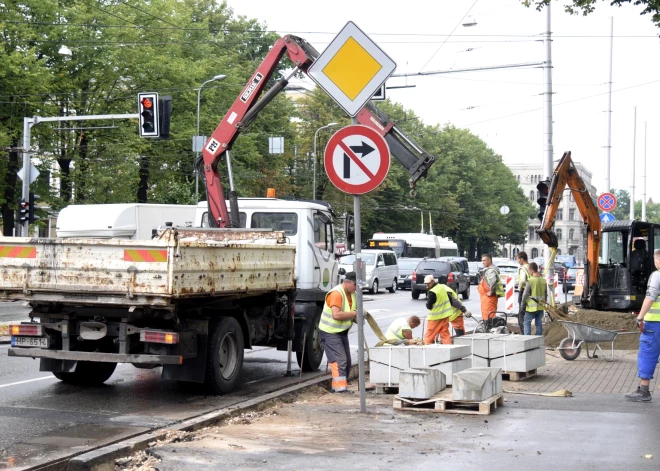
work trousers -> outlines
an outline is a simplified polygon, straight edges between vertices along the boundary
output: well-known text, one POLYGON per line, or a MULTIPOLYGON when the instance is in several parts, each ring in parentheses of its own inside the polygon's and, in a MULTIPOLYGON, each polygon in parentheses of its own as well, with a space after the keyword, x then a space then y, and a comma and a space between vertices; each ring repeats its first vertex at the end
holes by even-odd
POLYGON ((434 344, 439 334, 442 344, 451 344, 451 338, 449 328, 449 317, 437 320, 429 320, 427 324, 427 329, 424 335, 424 344, 434 344))
POLYGON ((525 312, 524 319, 524 335, 531 335, 531 324, 533 320, 535 322, 536 330, 536 335, 542 335, 542 321, 544 313, 543 309, 535 312, 525 312))
POLYGON ((638 354, 638 375, 641 379, 648 380, 652 379, 660 354, 660 322, 644 322, 644 331, 640 336, 640 344, 638 354))
POLYGON ((328 363, 332 376, 332 390, 335 392, 345 391, 349 388, 347 380, 351 367, 351 354, 349 346, 348 334, 348 330, 341 333, 328 333, 320 331, 321 339, 328 363))

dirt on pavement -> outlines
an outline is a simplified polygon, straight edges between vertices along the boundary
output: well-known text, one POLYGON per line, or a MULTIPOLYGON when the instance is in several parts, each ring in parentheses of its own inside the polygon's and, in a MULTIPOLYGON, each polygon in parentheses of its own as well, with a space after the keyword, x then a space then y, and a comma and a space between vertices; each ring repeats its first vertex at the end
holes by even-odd
MULTIPOLYGON (((614 344, 614 348, 618 350, 639 350, 639 335, 635 334, 640 331, 637 327, 634 314, 629 313, 615 312, 581 309, 574 314, 570 315, 571 319, 576 322, 608 330, 619 330, 624 329, 628 332, 634 332, 634 334, 619 335, 614 344)), ((543 330, 546 346, 557 347, 563 338, 569 337, 566 330, 560 323, 555 321, 544 325, 543 330)), ((605 349, 605 344, 600 346, 605 349)))

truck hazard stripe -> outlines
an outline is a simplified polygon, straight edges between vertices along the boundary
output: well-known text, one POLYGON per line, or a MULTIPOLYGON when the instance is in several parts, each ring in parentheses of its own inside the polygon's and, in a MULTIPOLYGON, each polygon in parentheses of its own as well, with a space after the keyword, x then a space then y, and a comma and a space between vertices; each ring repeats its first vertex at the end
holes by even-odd
POLYGON ((36 258, 36 247, 14 246, 0 246, 0 257, 7 258, 36 258))
POLYGON ((124 261, 145 262, 167 262, 167 250, 124 250, 124 261))

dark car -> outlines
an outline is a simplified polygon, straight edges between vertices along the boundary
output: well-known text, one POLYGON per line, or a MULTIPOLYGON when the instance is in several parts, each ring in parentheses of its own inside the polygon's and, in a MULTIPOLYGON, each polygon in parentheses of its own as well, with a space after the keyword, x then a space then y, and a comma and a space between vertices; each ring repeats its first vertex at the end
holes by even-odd
POLYGON ((483 273, 483 264, 475 261, 476 262, 468 262, 469 270, 470 283, 476 285, 480 283, 481 277, 483 273))
POLYGON ((563 289, 562 287, 564 293, 568 293, 570 290, 574 290, 576 282, 577 276, 577 271, 585 269, 582 267, 571 267, 566 270, 565 280, 563 283, 563 289))
POLYGON ((397 262, 399 268, 398 289, 411 289, 411 284, 412 274, 415 269, 419 263, 424 259, 418 258, 399 258, 397 262))
POLYGON ((455 261, 444 261, 433 259, 428 259, 420 262, 413 272, 411 278, 412 299, 419 299, 420 293, 426 293, 426 286, 424 282, 425 275, 433 275, 437 283, 445 284, 453 289, 456 293, 460 293, 463 299, 469 299, 470 293, 470 281, 469 276, 464 273, 461 264, 455 261))

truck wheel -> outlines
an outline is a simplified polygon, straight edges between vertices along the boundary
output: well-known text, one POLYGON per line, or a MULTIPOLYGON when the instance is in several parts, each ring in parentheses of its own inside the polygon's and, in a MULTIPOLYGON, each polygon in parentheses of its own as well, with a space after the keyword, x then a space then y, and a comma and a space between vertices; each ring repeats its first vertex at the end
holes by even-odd
POLYGON ((240 377, 244 355, 244 342, 243 333, 240 325, 234 317, 223 317, 217 323, 209 342, 208 348, 205 381, 207 388, 214 394, 227 394, 234 390, 240 377))
POLYGON ((398 285, 396 284, 398 283, 396 279, 394 279, 392 286, 387 290, 391 293, 395 293, 397 289, 398 285))
POLYGON ((74 372, 53 372, 53 375, 58 379, 68 384, 73 384, 83 386, 97 386, 102 384, 110 378, 114 372, 117 364, 115 363, 87 361, 79 361, 74 372))
POLYGON ((411 293, 412 299, 416 299, 415 300, 419 299, 420 295, 420 292, 416 290, 412 289, 411 293))
POLYGON ((461 293, 463 301, 464 300, 468 300, 470 297, 470 291, 471 287, 469 283, 466 289, 463 293, 461 293))
POLYGON ((304 358, 303 356, 303 352, 296 352, 297 361, 299 366, 304 371, 317 371, 322 361, 324 352, 321 341, 319 326, 321 315, 320 309, 314 316, 312 322, 307 331, 307 335, 304 338, 305 342, 304 349, 304 358))
POLYGON ((574 360, 580 356, 581 350, 581 345, 579 345, 579 341, 574 341, 571 337, 565 338, 560 342, 558 349, 561 356, 565 359, 570 361, 574 360))

